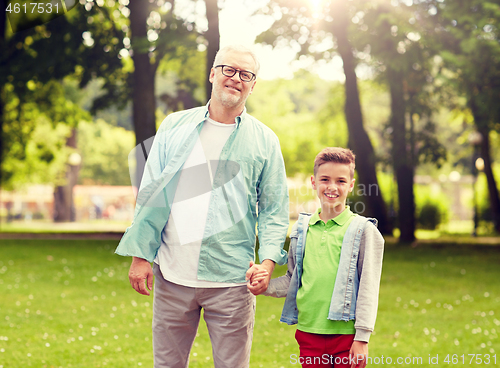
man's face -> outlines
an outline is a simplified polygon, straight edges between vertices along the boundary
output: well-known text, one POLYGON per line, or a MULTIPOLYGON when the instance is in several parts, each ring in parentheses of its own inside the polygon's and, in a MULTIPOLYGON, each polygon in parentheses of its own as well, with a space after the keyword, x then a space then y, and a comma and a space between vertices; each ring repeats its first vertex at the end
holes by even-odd
MULTIPOLYGON (((212 68, 209 80, 213 84, 212 93, 212 102, 216 103, 220 103, 223 107, 232 109, 237 108, 243 109, 247 98, 252 91, 256 82, 255 80, 248 82, 242 82, 238 72, 232 77, 228 77, 222 74, 222 67, 212 68)), ((255 64, 254 60, 250 54, 228 51, 222 60, 221 64, 230 66, 238 70, 247 71, 255 73, 255 64)))
POLYGON ((351 178, 350 168, 348 164, 337 163, 333 162, 328 162, 319 166, 316 175, 311 177, 312 185, 313 189, 316 190, 319 199, 320 199, 322 210, 327 210, 336 212, 339 214, 344 210, 346 202, 347 195, 352 192, 355 180, 351 178))

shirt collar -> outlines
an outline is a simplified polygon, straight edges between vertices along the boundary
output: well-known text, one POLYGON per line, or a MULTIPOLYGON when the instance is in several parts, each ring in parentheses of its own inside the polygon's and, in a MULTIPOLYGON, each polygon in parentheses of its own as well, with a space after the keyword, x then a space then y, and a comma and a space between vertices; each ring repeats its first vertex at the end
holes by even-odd
MULTIPOLYGON (((348 220, 352 214, 352 211, 351 211, 349 206, 347 205, 344 211, 339 215, 334 218, 327 221, 333 221, 340 226, 343 226, 348 220)), ((321 211, 321 208, 318 208, 318 209, 311 217, 309 221, 310 226, 322 221, 319 215, 321 211)))
MULTIPOLYGON (((246 118, 247 112, 246 106, 244 106, 244 108, 241 114, 235 118, 235 122, 237 127, 239 127, 241 122, 246 118)), ((212 100, 209 100, 205 106, 205 113, 204 117, 205 119, 209 117, 209 109, 210 101, 212 100)))

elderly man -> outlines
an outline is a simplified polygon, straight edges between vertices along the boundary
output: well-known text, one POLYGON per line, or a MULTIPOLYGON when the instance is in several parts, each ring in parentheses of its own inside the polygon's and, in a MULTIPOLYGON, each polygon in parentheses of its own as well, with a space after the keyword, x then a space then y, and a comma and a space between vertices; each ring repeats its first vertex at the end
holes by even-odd
POLYGON ((222 48, 217 54, 209 79, 213 86, 211 99, 206 106, 170 114, 161 124, 149 153, 138 196, 134 220, 124 235, 116 251, 119 255, 134 256, 128 275, 132 286, 140 294, 149 295, 155 277, 153 312, 153 346, 155 367, 184 368, 188 366, 189 355, 197 330, 202 308, 212 344, 215 368, 248 368, 255 312, 255 296, 266 291, 275 263, 285 264, 286 252, 282 249, 288 226, 288 194, 285 171, 278 138, 268 127, 246 113, 245 102, 255 86, 259 64, 253 52, 244 47, 235 45, 222 48), (256 230, 259 236, 259 258, 262 263, 254 265, 256 230), (259 281, 246 284, 246 278, 259 281))

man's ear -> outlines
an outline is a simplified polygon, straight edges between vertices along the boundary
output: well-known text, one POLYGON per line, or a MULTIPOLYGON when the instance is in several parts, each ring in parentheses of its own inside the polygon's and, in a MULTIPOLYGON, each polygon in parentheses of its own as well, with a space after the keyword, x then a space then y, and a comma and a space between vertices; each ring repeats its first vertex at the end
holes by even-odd
POLYGON ((314 175, 311 175, 311 181, 312 187, 315 191, 316 190, 316 186, 315 179, 314 175))
POLYGON ((256 79, 254 82, 253 80, 253 83, 250 89, 249 95, 250 94, 252 94, 254 87, 256 83, 256 79))
POLYGON ((213 84, 215 73, 214 67, 213 69, 212 67, 209 77, 209 81, 213 84))

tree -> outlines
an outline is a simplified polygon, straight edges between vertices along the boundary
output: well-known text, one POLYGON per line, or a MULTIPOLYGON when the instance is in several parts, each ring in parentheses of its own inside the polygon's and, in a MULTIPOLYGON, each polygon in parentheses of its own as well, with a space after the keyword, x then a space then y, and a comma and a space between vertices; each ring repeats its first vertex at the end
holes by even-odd
MULTIPOLYGON (((104 94, 94 99, 91 110, 92 114, 113 104, 124 105, 131 97, 133 102, 134 127, 136 134, 136 139, 139 144, 156 133, 156 108, 154 79, 158 65, 166 54, 172 54, 180 47, 190 47, 196 49, 196 35, 192 25, 174 15, 174 0, 161 5, 160 1, 153 3, 132 1, 127 8, 122 2, 114 2, 104 6, 104 2, 87 2, 84 7, 80 6, 58 18, 34 28, 8 35, 2 46, 0 61, 0 92, 7 82, 14 87, 13 93, 21 99, 21 105, 27 101, 27 86, 31 83, 47 83, 52 80, 60 80, 68 75, 74 76, 82 87, 94 78, 102 78, 104 94), (127 54, 132 55, 133 65, 127 64, 127 54)), ((55 105, 47 105, 47 110, 55 109, 55 105)), ((4 125, 4 114, 1 114, 1 124, 4 125)), ((27 132, 24 142, 30 138, 27 132)), ((69 145, 76 139, 69 139, 69 145)))
MULTIPOLYGON (((354 49, 349 38, 350 18, 354 15, 351 8, 347 6, 345 2, 339 0, 324 4, 324 8, 314 8, 311 2, 299 0, 288 1, 280 0, 272 0, 267 8, 263 12, 274 16, 276 21, 269 31, 259 37, 259 41, 275 45, 286 40, 303 55, 313 55, 318 58, 328 59, 337 53, 342 57, 345 77, 345 113, 349 134, 349 145, 357 155, 357 161, 359 185, 369 188, 374 185, 378 187, 378 181, 375 168, 376 160, 373 147, 364 127, 355 68, 358 63, 353 55, 354 49)), ((388 218, 386 206, 380 191, 375 195, 365 196, 368 215, 376 217, 379 221, 379 228, 385 234, 392 233, 392 226, 388 218)))
MULTIPOLYGON (((156 134, 156 123, 155 76, 160 62, 166 54, 175 54, 177 49, 181 47, 196 48, 196 35, 193 25, 177 17, 174 12, 175 1, 171 0, 163 5, 163 1, 157 1, 146 4, 138 1, 132 1, 128 4, 130 24, 130 43, 131 53, 134 65, 130 88, 132 96, 132 104, 134 129, 136 138, 136 144, 139 145, 156 134)), ((136 172, 136 183, 140 183, 144 167, 138 164, 136 172)), ((136 150, 138 154, 142 154, 142 150, 136 150)), ((145 160, 138 159, 137 164, 145 160)))
MULTIPOLYGON (((406 22, 405 15, 399 14, 395 8, 381 3, 369 3, 365 5, 362 19, 359 20, 362 35, 365 35, 365 42, 360 42, 361 49, 365 49, 369 45, 370 55, 375 57, 382 65, 383 73, 389 88, 391 100, 391 112, 389 123, 391 134, 393 171, 397 181, 399 207, 398 216, 401 242, 410 243, 415 240, 415 201, 413 185, 415 161, 413 155, 414 148, 411 142, 413 135, 413 129, 408 132, 407 125, 408 76, 411 71, 412 58, 406 55, 405 39, 407 34, 401 30, 398 37, 398 25, 403 22, 402 17, 406 22)), ((363 36, 358 36, 358 40, 363 40, 363 36)), ((409 116, 409 120, 413 120, 413 116, 409 116)))
MULTIPOLYGON (((78 80, 80 87, 85 86, 92 78, 106 77, 108 82, 105 86, 108 97, 117 90, 114 81, 119 80, 122 64, 118 57, 118 45, 123 33, 113 25, 109 10, 96 7, 86 8, 79 6, 73 10, 44 24, 29 27, 30 23, 13 26, 24 30, 14 33, 3 27, 4 36, 0 45, 0 89, 1 93, 0 110, 0 124, 2 128, 1 148, 4 161, 7 151, 11 157, 13 147, 17 147, 17 155, 21 158, 26 155, 27 144, 32 138, 35 120, 26 118, 25 112, 33 109, 32 104, 55 126, 63 122, 74 130, 84 112, 61 92, 61 81, 69 75, 78 80), (18 102, 14 112, 5 110, 6 103, 11 98, 18 102), (8 97, 5 87, 9 88, 8 97)), ((54 180, 58 186, 55 192, 56 219, 60 221, 71 220, 71 187, 76 182, 77 168, 68 167, 66 183, 54 180), (65 185, 70 185, 65 189, 60 187, 65 185)), ((6 172, 2 161, 2 185, 6 185, 13 176, 13 172, 6 172)), ((15 22, 26 22, 25 18, 20 17, 15 22)), ((74 139, 69 137, 68 143, 70 148, 74 139)))
POLYGON ((490 143, 490 132, 500 130, 500 107, 498 102, 500 98, 500 36, 498 25, 500 18, 500 1, 463 1, 447 1, 441 5, 438 1, 428 1, 434 10, 436 21, 440 28, 439 38, 445 67, 454 72, 454 80, 459 90, 467 99, 467 106, 473 115, 475 127, 482 137, 480 145, 480 152, 484 162, 484 171, 487 181, 489 198, 495 229, 500 233, 500 199, 492 167, 492 163, 490 143))
POLYGON ((359 55, 388 87, 391 99, 391 111, 388 127, 391 151, 390 159, 397 182, 399 208, 398 215, 401 242, 410 243, 414 241, 416 224, 415 217, 414 172, 419 163, 432 162, 439 166, 446 159, 446 151, 436 138, 433 114, 437 108, 437 89, 433 82, 433 57, 437 52, 428 45, 433 43, 429 36, 429 14, 419 5, 411 5, 360 0, 352 4, 356 10, 353 19, 353 43, 359 55))
POLYGON ((219 20, 218 14, 219 10, 217 0, 205 0, 206 8, 206 15, 208 23, 208 28, 205 34, 205 38, 208 44, 207 46, 206 59, 206 77, 205 82, 206 100, 210 99, 212 88, 212 84, 209 80, 209 76, 211 71, 213 61, 214 61, 216 54, 220 47, 219 20))

